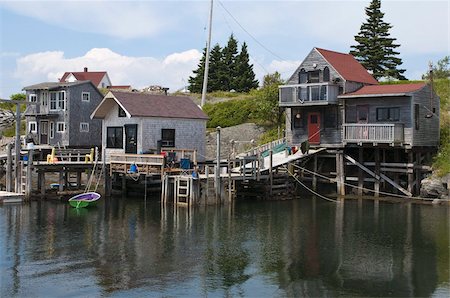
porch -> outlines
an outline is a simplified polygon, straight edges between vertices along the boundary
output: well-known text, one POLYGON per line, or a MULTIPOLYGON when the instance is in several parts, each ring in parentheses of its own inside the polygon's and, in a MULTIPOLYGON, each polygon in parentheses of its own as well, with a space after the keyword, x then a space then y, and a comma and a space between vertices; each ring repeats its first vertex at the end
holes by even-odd
POLYGON ((343 124, 343 140, 344 144, 349 143, 372 143, 376 144, 380 143, 391 144, 400 144, 404 142, 404 129, 403 124, 343 124))
POLYGON ((291 85, 279 86, 279 106, 282 107, 298 106, 299 104, 304 105, 324 105, 332 103, 334 104, 337 103, 337 98, 339 89, 338 85, 336 85, 330 82, 326 82, 324 83, 317 83, 299 84, 291 85))

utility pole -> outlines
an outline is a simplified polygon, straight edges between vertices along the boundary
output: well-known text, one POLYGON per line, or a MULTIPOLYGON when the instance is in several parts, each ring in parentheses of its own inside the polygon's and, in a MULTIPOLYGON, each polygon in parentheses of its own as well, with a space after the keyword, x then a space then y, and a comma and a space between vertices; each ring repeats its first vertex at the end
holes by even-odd
POLYGON ((211 38, 212 25, 213 5, 213 0, 211 0, 210 8, 209 21, 209 25, 208 36, 206 53, 205 62, 205 69, 203 81, 203 85, 201 101, 201 107, 202 109, 204 105, 206 100, 207 86, 208 81, 209 63, 210 50, 211 38))

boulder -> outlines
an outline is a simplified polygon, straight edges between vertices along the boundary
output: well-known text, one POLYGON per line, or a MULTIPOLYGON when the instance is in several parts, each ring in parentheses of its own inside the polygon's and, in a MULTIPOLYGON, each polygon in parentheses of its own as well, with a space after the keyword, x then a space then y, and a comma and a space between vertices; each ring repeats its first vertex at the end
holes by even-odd
POLYGON ((436 176, 437 175, 433 175, 426 178, 421 181, 421 190, 420 195, 421 197, 430 198, 434 198, 447 199, 449 195, 448 184, 449 175, 446 176, 441 178, 436 176))

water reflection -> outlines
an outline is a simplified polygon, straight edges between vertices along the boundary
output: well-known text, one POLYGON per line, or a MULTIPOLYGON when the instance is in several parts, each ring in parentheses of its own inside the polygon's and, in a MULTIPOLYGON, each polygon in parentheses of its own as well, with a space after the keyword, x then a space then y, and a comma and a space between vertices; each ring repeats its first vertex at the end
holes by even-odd
POLYGON ((95 209, 71 209, 66 204, 51 202, 34 202, 29 205, 0 206, 1 289, 0 296, 60 296, 64 295, 89 296, 107 295, 232 296, 436 296, 449 295, 449 211, 448 207, 349 201, 337 204, 312 199, 278 202, 241 202, 228 206, 200 208, 161 208, 157 202, 128 199, 105 200, 95 209))

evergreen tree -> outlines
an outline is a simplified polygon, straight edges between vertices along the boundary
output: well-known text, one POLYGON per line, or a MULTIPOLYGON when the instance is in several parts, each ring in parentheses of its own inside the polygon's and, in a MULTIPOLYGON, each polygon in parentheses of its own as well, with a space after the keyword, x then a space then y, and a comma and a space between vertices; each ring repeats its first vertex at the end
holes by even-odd
POLYGON ((205 69, 206 53, 206 48, 204 48, 203 53, 203 54, 198 65, 197 69, 193 71, 194 75, 189 77, 188 82, 189 84, 188 89, 190 92, 197 93, 201 93, 202 91, 203 85, 203 81, 205 69))
POLYGON ((227 45, 223 50, 223 64, 224 68, 223 81, 224 84, 223 89, 229 91, 235 89, 235 82, 238 75, 236 71, 236 60, 238 52, 238 45, 237 41, 231 33, 227 45))
POLYGON ((244 42, 242 46, 239 54, 236 59, 236 71, 238 75, 236 79, 235 91, 240 92, 247 92, 258 87, 258 82, 255 78, 255 75, 253 71, 253 65, 249 61, 249 56, 246 43, 244 42))
POLYGON ((355 40, 358 44, 350 47, 354 50, 349 51, 366 69, 370 70, 375 78, 387 77, 402 80, 406 80, 403 74, 406 70, 396 68, 402 64, 401 58, 398 58, 399 52, 394 50, 401 45, 394 44, 395 38, 391 38, 389 31, 393 26, 383 21, 384 12, 383 14, 380 9, 381 5, 381 0, 372 0, 369 6, 365 10, 367 17, 366 22, 361 25, 360 32, 355 36, 355 40))
POLYGON ((223 55, 222 50, 219 44, 216 44, 212 49, 210 55, 209 71, 208 78, 207 92, 211 92, 220 90, 224 90, 224 75, 223 55))

